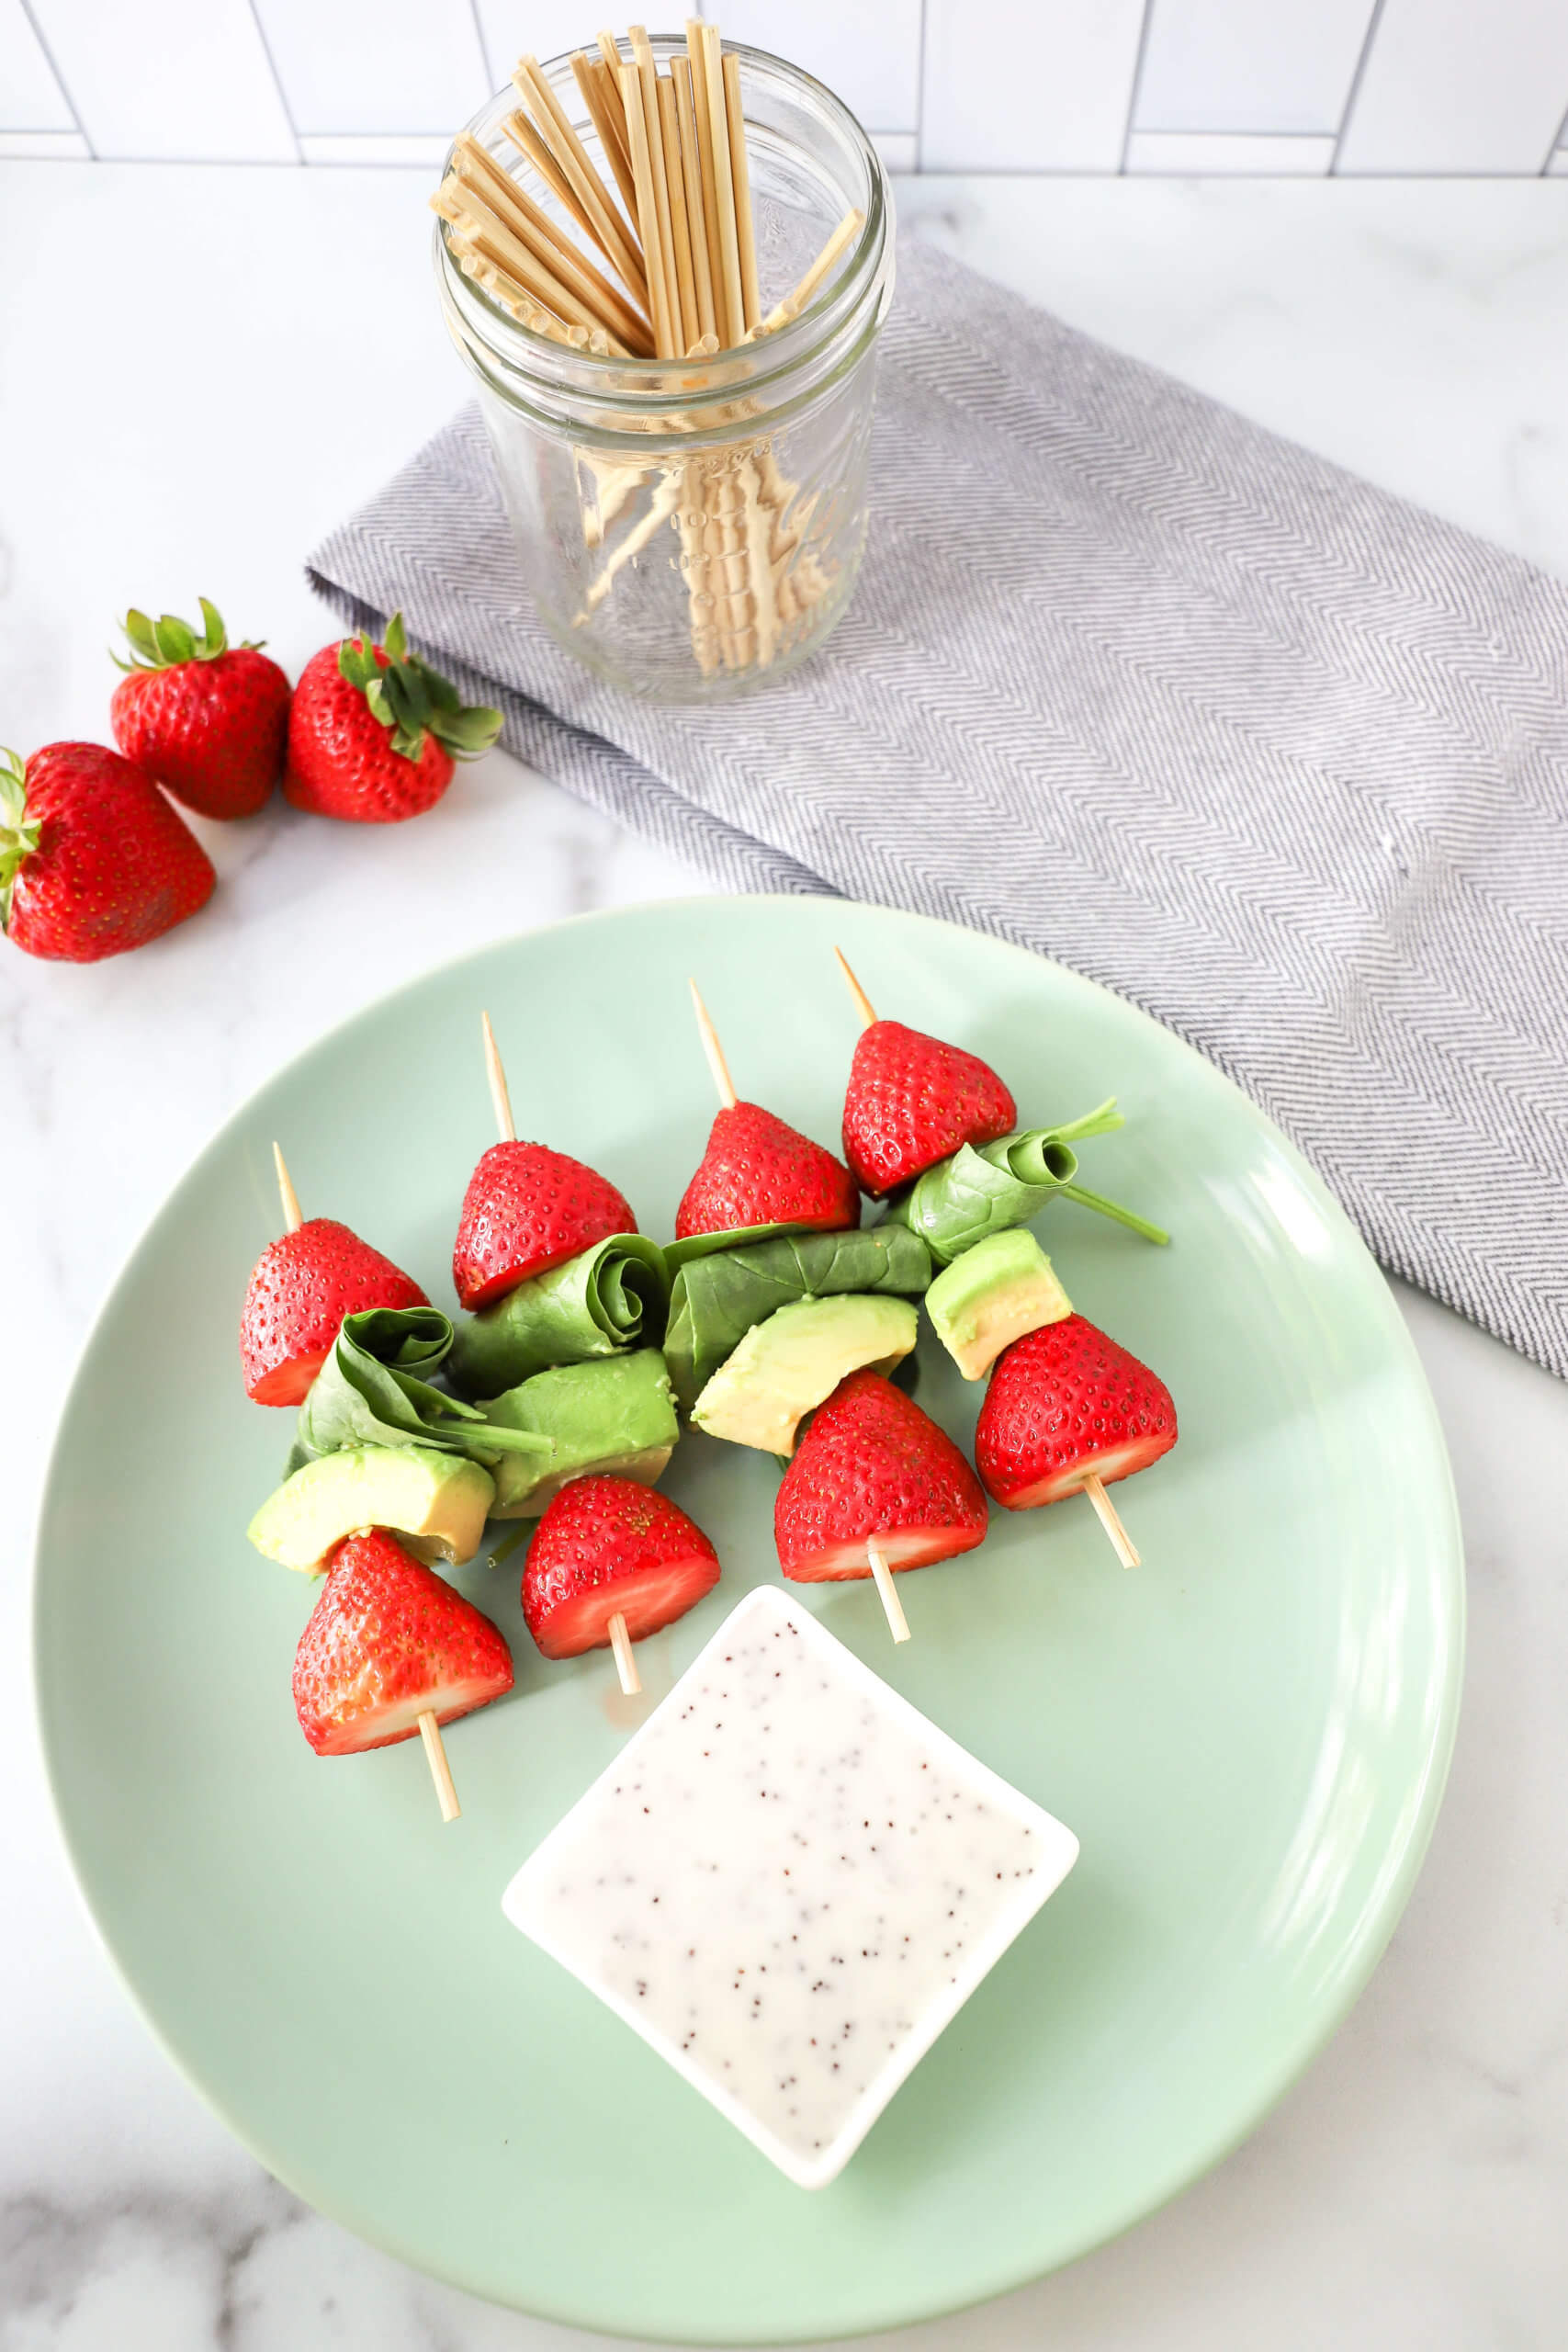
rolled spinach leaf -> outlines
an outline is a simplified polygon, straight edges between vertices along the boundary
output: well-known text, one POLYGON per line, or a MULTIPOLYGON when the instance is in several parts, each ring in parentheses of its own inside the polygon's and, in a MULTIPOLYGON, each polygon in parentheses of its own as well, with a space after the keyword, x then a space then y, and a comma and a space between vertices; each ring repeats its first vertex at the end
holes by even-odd
POLYGON ((697 1257, 678 1269, 672 1291, 664 1352, 677 1397, 688 1411, 710 1378, 750 1329, 784 1304, 835 1294, 875 1292, 914 1297, 923 1295, 932 1275, 931 1255, 921 1238, 899 1226, 783 1238, 697 1257))
POLYGON ((798 1223, 773 1223, 694 1235, 663 1245, 664 1260, 672 1278, 681 1267, 695 1258, 729 1249, 749 1246, 780 1238, 803 1234, 815 1229, 798 1223))
POLYGON ((1074 1199, 1160 1244, 1169 1240, 1165 1230, 1077 1183, 1077 1161, 1071 1145, 1089 1136, 1113 1131, 1125 1124, 1112 1098, 1076 1121, 1054 1127, 1024 1131, 979 1148, 964 1145, 957 1153, 924 1172, 887 1212, 878 1230, 902 1226, 921 1237, 938 1265, 944 1265, 990 1235, 1028 1221, 1056 1197, 1074 1199))
POLYGON ((610 1237, 558 1267, 520 1284, 506 1296, 459 1325, 445 1371, 453 1386, 468 1397, 494 1397, 542 1370, 660 1342, 671 1283, 660 1245, 641 1235, 610 1237))
POLYGON ((453 1325, 441 1311, 429 1306, 399 1310, 377 1309, 348 1316, 300 1409, 287 1474, 328 1453, 367 1444, 420 1445, 492 1465, 504 1454, 526 1454, 547 1462, 554 1451, 551 1441, 528 1430, 490 1421, 482 1411, 432 1385, 429 1376, 441 1369, 454 1343, 453 1325))

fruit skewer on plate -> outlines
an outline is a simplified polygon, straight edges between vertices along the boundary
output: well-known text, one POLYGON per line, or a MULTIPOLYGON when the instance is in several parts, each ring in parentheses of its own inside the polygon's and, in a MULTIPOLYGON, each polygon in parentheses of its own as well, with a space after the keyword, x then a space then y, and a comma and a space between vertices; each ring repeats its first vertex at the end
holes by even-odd
POLYGON ((774 1532, 781 1569, 789 1580, 818 1582, 874 1577, 896 1644, 910 1637, 892 1576, 975 1549, 987 1534, 987 1500, 974 1471, 954 1442, 905 1393, 874 1371, 863 1368, 845 1378, 817 1411, 784 1476, 775 1504, 774 1532))
MULTIPOLYGON (((336 1544, 325 1559, 326 1580, 297 1649, 292 1687, 299 1727, 317 1754, 349 1755, 421 1736, 446 1821, 460 1813, 440 1727, 506 1692, 513 1682, 510 1653, 500 1631, 385 1529, 367 1524, 336 1544)), ((305 1220, 279 1147, 274 1152, 286 1229, 254 1269, 241 1316, 241 1355, 246 1388, 253 1400, 274 1405, 302 1404, 348 1317, 378 1309, 432 1311, 423 1291, 400 1269, 333 1219, 305 1220)), ((460 1496, 432 1469, 442 1494, 425 1490, 419 1504, 437 1549, 472 1544, 491 1484, 478 1465, 463 1464, 474 1491, 460 1496)))
POLYGON ((707 1235, 728 1237, 848 1229, 860 1226, 860 1190, 848 1168, 831 1153, 760 1105, 739 1100, 717 1035, 694 980, 689 984, 701 1039, 720 1102, 702 1159, 679 1204, 674 1226, 677 1244, 707 1235))
MULTIPOLYGON (((548 1366, 491 1404, 494 1418, 525 1413, 535 1427, 551 1421, 557 1437, 596 1428, 602 1472, 580 1453, 539 1517, 524 1577, 525 1615, 544 1655, 560 1658, 607 1645, 613 1651, 623 1692, 632 1697, 642 1688, 631 1645, 682 1614, 716 1581, 719 1565, 706 1538, 675 1506, 648 1491, 668 1460, 677 1431, 667 1376, 652 1348, 615 1356, 606 1335, 606 1357, 548 1366), (596 1408, 581 1391, 605 1383, 623 1393, 596 1408)), ((495 1309, 524 1285, 614 1238, 637 1238, 630 1204, 597 1172, 545 1147, 517 1142, 505 1075, 488 1014, 481 1019, 489 1081, 502 1141, 484 1155, 468 1191, 455 1256, 455 1278, 490 1268, 478 1290, 482 1308, 495 1309), (497 1266, 516 1276, 508 1293, 497 1289, 497 1266)), ((641 1243, 654 1260, 662 1261, 655 1244, 641 1243)))

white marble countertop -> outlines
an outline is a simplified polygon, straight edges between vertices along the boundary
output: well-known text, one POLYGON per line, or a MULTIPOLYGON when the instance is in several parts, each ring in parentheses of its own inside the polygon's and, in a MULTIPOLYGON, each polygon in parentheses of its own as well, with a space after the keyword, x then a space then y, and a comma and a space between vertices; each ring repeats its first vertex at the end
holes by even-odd
MULTIPOLYGON (((0 1129, 13 1427, 0 1505, 8 1570, 0 1588, 6 1916, 0 1970, 0 2352, 562 2352, 581 2337, 491 2309, 404 2270, 294 2202, 238 2148, 152 2042, 88 1928, 59 1847, 38 1760, 27 1672, 27 1561, 44 1446, 90 1317, 139 1231, 211 1129, 263 1079, 346 1012, 462 946, 575 910, 705 889, 705 883, 496 755, 413 828, 339 829, 278 813, 212 837, 222 888, 209 912, 150 952, 78 971, 0 950, 0 1129)), ((1253 2141, 1203 2183, 1123 2240, 1018 2296, 896 2339, 906 2352, 1011 2352, 1049 2340, 1085 2352, 1531 2352, 1562 2345, 1568 2284, 1568 1591, 1562 1500, 1568 1390, 1423 1299, 1401 1294, 1450 1435, 1472 1571, 1469 1677, 1452 1782, 1427 1869, 1390 1953, 1348 2025, 1253 2141)), ((130 602, 188 612, 200 591, 294 670, 332 632, 302 586, 303 553, 463 398, 428 286, 424 177, 418 173, 0 165, 7 364, 0 368, 0 739, 22 747, 106 728, 110 625, 130 602)), ((1095 331, 1366 473, 1568 572, 1568 185, 1554 183, 1008 181, 907 182, 900 201, 929 233, 1095 331)))

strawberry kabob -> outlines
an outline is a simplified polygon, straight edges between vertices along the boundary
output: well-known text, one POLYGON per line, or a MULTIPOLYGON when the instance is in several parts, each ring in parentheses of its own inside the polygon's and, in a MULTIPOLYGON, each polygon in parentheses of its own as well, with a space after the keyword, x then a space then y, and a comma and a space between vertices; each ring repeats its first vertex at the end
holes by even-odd
MULTIPOLYGON (((874 1579, 895 1644, 910 1638, 893 1574, 970 1550, 985 1538, 987 1503, 973 1472, 953 1442, 884 1373, 914 1344, 916 1313, 906 1300, 807 1295, 774 1308, 749 1331, 694 1406, 694 1419, 713 1433, 756 1444, 773 1442, 789 1457, 775 1510, 775 1536, 782 1570, 795 1581, 874 1579), (772 1404, 775 1388, 782 1412, 770 1442, 766 1414, 742 1393, 749 1383, 772 1404), (809 1411, 810 1426, 795 1449, 795 1427, 809 1411), (722 1386, 726 1410, 710 1401, 722 1386)), ((860 1188, 843 1162, 763 1108, 738 1102, 727 1059, 695 982, 691 985, 701 1040, 721 1101, 704 1159, 684 1196, 677 1218, 677 1247, 705 1233, 770 1236, 848 1231, 859 1241, 860 1188)))
MULTIPOLYGON (((421 1736, 446 1822, 460 1812, 439 1727, 507 1692, 513 1685, 511 1654, 499 1630, 384 1528, 360 1528, 337 1544, 325 1559, 326 1580, 297 1648, 292 1690, 301 1731, 317 1755, 353 1754, 421 1736)), ((348 1315, 430 1307, 423 1291, 394 1263, 334 1219, 304 1219, 281 1150, 273 1145, 286 1232, 265 1250, 251 1275, 242 1312, 240 1343, 244 1386, 253 1402, 284 1408, 303 1404, 348 1315)))
MULTIPOLYGON (((682 1510, 637 1478, 589 1469, 562 1485, 544 1510, 530 1545, 521 1590, 525 1621, 541 1654, 558 1660, 607 1645, 613 1651, 622 1691, 631 1697, 642 1689, 632 1645, 686 1613, 717 1581, 720 1564, 710 1542, 682 1510)), ((454 1282, 463 1305, 497 1315, 530 1283, 584 1261, 608 1242, 639 1238, 631 1205, 616 1187, 587 1166, 544 1145, 518 1140, 504 1072, 488 1013, 481 1016, 487 1070, 500 1139, 480 1159, 465 1195, 454 1254, 454 1282)), ((547 1347, 560 1378, 568 1375, 585 1344, 606 1353, 623 1343, 616 1333, 592 1331, 589 1340, 547 1347)), ((667 1447, 655 1460, 654 1476, 668 1458, 667 1447)), ((641 1248, 658 1260, 657 1247, 643 1241, 641 1248)))
MULTIPOLYGON (((1039 1244, 1014 1224, 1059 1192, 1161 1243, 1164 1231, 1076 1183, 1076 1159, 1064 1142, 1121 1124, 1111 1103, 1070 1126, 1040 1133, 1061 1156, 1040 1155, 1039 1184, 999 1185, 991 1226, 937 1252, 949 1260, 926 1294, 932 1324, 965 1379, 991 1374, 976 1430, 976 1462, 986 1490, 1009 1510, 1032 1509, 1079 1492, 1087 1495, 1123 1566, 1140 1561, 1106 1487, 1150 1464, 1177 1442, 1175 1405, 1159 1377, 1075 1311, 1039 1244)), ((845 1098, 845 1154, 862 1184, 876 1197, 916 1184, 950 1155, 996 1148, 1016 1125, 1016 1102, 1000 1078, 978 1057, 898 1023, 880 1020, 840 951, 835 951, 863 1022, 845 1098)))

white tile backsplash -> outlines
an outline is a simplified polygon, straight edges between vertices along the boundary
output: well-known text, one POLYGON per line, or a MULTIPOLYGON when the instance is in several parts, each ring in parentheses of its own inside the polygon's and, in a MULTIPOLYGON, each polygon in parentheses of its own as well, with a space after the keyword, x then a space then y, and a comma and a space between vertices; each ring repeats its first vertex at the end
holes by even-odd
POLYGON ((919 120, 920 64, 921 0, 883 0, 875 8, 858 6, 852 0, 718 0, 708 7, 727 37, 784 55, 835 90, 869 130, 914 132, 919 120))
POLYGON ((75 129, 71 108, 20 0, 0 0, 0 133, 68 131, 75 129))
POLYGON ((1337 134, 1372 15, 1373 0, 1152 0, 1134 120, 1137 130, 1337 134))
POLYGON ((1337 167, 1342 173, 1540 174, 1556 141, 1568 92, 1568 0, 1384 0, 1340 146, 1337 167))
POLYGON ((1146 0, 927 0, 919 163, 923 169, 1116 172, 1121 166, 1146 0))
MULTIPOLYGON (((1568 0, 683 0, 670 27, 695 5, 731 37, 795 59, 841 93, 895 170, 1318 175, 1337 173, 1553 175, 1568 172, 1559 135, 1568 107, 1568 0)), ((0 153, 51 160, 89 156, 437 165, 448 135, 503 83, 525 49, 545 57, 592 44, 601 13, 576 0, 0 0, 0 153)))
POLYGON ((1265 133, 1155 132, 1134 131, 1129 141, 1125 166, 1128 173, 1197 175, 1319 176, 1329 173, 1335 156, 1335 136, 1265 133))
POLYGON ((470 117, 491 93, 470 0, 376 0, 369 13, 361 0, 254 0, 291 120, 299 134, 451 132, 470 117))
POLYGON ((98 157, 298 162, 298 150, 249 0, 32 0, 32 12, 80 123, 98 157))

